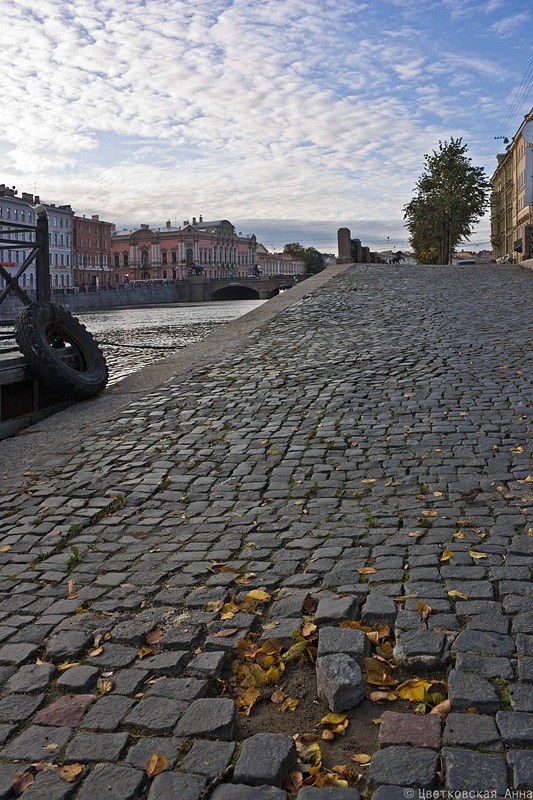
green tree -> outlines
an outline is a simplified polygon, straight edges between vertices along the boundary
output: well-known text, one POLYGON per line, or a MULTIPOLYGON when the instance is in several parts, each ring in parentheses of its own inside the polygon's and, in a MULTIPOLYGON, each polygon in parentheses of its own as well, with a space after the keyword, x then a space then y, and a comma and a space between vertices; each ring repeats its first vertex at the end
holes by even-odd
POLYGON ((472 234, 474 225, 484 213, 489 203, 490 183, 482 168, 471 166, 471 159, 467 157, 467 146, 463 144, 461 138, 455 140, 452 136, 450 142, 439 142, 438 150, 424 156, 424 172, 415 186, 416 194, 412 201, 404 207, 404 218, 407 222, 406 226, 410 234, 411 243, 417 263, 433 263, 448 264, 457 245, 472 234))
POLYGON ((312 247, 305 248, 298 242, 289 243, 284 246, 284 252, 300 258, 304 259, 307 273, 315 274, 321 271, 325 268, 322 256, 319 251, 312 247))

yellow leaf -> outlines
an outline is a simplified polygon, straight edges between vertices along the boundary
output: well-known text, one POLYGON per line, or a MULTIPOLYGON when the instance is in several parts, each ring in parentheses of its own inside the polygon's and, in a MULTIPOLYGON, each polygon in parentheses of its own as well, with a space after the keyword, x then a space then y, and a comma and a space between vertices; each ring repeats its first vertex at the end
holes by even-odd
POLYGON ((43 747, 42 748, 48 751, 55 751, 59 747, 58 743, 50 743, 46 745, 41 746, 43 747))
POLYGON ((163 755, 159 755, 155 752, 153 752, 147 762, 146 767, 146 772, 148 777, 152 778, 166 770, 168 763, 167 758, 163 755))
POLYGON ((364 753, 362 754, 352 754, 351 760, 358 764, 363 765, 361 766, 368 765, 371 761, 371 755, 364 753))
POLYGON ((399 596, 393 597, 394 601, 399 601, 397 602, 404 601, 410 599, 414 599, 418 597, 418 595, 413 593, 414 594, 402 595, 404 596, 399 596))
POLYGON ((301 499, 294 502, 294 505, 301 505, 305 504, 305 500, 301 499))
POLYGON ((443 495, 443 493, 439 491, 435 491, 434 493, 433 491, 433 496, 438 497, 444 496, 443 495))
POLYGON ((442 554, 440 560, 441 562, 446 561, 450 559, 454 556, 454 551, 448 550, 447 548, 442 554))
POLYGON ((12 549, 12 546, 10 545, 7 545, 0 547, 0 553, 4 553, 7 552, 12 549))
POLYGON ((57 666, 57 670, 61 672, 76 666, 80 666, 81 662, 77 661, 79 662, 66 662, 57 666))
POLYGON ((149 647, 144 647, 139 650, 137 655, 139 659, 142 659, 149 655, 153 653, 152 649, 149 647))
POLYGON ((453 597, 457 597, 461 599, 466 601, 468 600, 468 596, 458 590, 452 590, 447 592, 448 596, 453 597))
POLYGON ((438 514, 439 513, 435 510, 425 510, 421 512, 422 516, 429 517, 436 517, 438 514))
POLYGON ((70 579, 68 582, 67 587, 67 599, 73 599, 77 598, 77 593, 75 590, 75 583, 74 579, 70 579))
POLYGON ((88 656, 91 657, 95 657, 99 655, 104 651, 104 647, 103 646, 99 646, 88 652, 88 656))
POLYGON ((248 593, 244 599, 244 601, 249 600, 264 602, 269 602, 272 598, 271 594, 259 589, 253 590, 248 593))
POLYGON ((487 558, 487 554, 474 551, 470 550, 468 550, 469 555, 474 559, 480 559, 487 558))
POLYGON ((418 531, 413 531, 406 534, 409 537, 414 538, 418 538, 422 536, 423 535, 422 532, 418 531))
POLYGON ((331 725, 337 725, 344 722, 347 718, 347 714, 337 713, 332 712, 321 719, 321 721, 317 724, 322 725, 326 724, 331 725))
POLYGON ((533 482, 533 475, 530 475, 525 478, 525 479, 517 481, 520 483, 526 483, 533 482))
POLYGON ((362 479, 362 481, 361 482, 365 484, 372 484, 376 482, 378 480, 376 479, 362 479))
POLYGON ((99 678, 97 682, 97 690, 102 694, 108 693, 114 688, 114 684, 113 680, 106 678, 99 678))
POLYGON ((335 738, 335 734, 330 730, 332 729, 324 729, 322 733, 322 734, 321 738, 326 741, 333 741, 335 738))
POLYGON ((284 712, 287 710, 294 712, 300 701, 298 699, 287 697, 283 702, 280 708, 281 711, 284 712))
POLYGON ((288 662, 293 660, 304 654, 306 650, 309 645, 309 641, 305 640, 297 642, 290 647, 288 651, 281 656, 282 662, 288 662))
POLYGON ((363 567, 365 568, 361 568, 357 569, 357 572, 362 575, 366 575, 378 573, 376 569, 371 567, 363 567))
POLYGON ((61 769, 59 773, 60 778, 64 781, 70 783, 74 782, 78 776, 82 773, 85 768, 86 764, 76 763, 71 763, 73 764, 64 765, 61 769))
POLYGON ((421 602, 417 603, 417 610, 419 613, 422 619, 423 620, 427 619, 432 610, 432 607, 421 602))
POLYGON ((431 709, 430 714, 438 714, 444 722, 451 711, 451 702, 448 698, 431 709))
POLYGON ((414 678, 406 681, 395 689, 396 693, 402 699, 414 701, 422 701, 432 684, 431 682, 416 678, 414 678))

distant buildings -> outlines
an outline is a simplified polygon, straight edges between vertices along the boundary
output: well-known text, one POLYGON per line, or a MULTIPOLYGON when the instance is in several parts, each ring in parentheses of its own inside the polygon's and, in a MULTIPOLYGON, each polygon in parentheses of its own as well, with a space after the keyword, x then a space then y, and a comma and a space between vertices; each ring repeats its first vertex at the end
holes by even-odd
POLYGON ((289 253, 271 253, 261 243, 257 247, 257 264, 260 274, 267 276, 280 275, 300 275, 306 272, 305 260, 289 253))
POLYGON ((167 280, 180 280, 200 273, 210 279, 248 276, 257 272, 257 243, 255 235, 237 233, 233 224, 227 220, 203 221, 201 215, 198 220, 194 216, 191 222, 186 219, 181 227, 173 227, 168 220, 165 228, 152 229, 147 225, 142 225, 139 229, 118 231, 113 234, 111 244, 114 274, 116 282, 167 280))
POLYGON ((491 242, 497 263, 513 262, 533 267, 533 108, 527 115, 504 153, 498 155, 498 165, 491 179, 492 186, 491 205, 491 242))
MULTIPOLYGON (((74 215, 70 206, 58 206, 42 203, 47 212, 49 227, 49 241, 51 286, 58 288, 68 288, 73 286, 72 271, 72 220, 74 215)), ((33 206, 41 203, 40 198, 32 194, 23 192, 19 196, 14 187, 10 188, 1 183, 0 188, 0 238, 7 238, 12 241, 35 241, 34 231, 24 228, 35 226, 36 222, 35 212, 33 206), (18 232, 10 232, 16 228, 18 232)), ((11 274, 16 274, 31 251, 23 248, 11 248, 3 244, 0 248, 0 264, 11 274)), ((35 262, 32 262, 20 277, 20 285, 24 288, 33 289, 35 285, 35 262)), ((0 287, 5 286, 5 281, 0 278, 0 287)))
MULTIPOLYGON (((31 242, 35 239, 36 214, 33 206, 42 205, 47 212, 49 231, 50 272, 52 288, 68 290, 93 290, 138 281, 164 281, 183 280, 199 274, 208 279, 223 279, 264 275, 300 275, 306 272, 305 261, 288 253, 271 253, 257 241, 255 235, 238 232, 229 220, 204 221, 202 217, 185 220, 179 228, 167 221, 165 228, 153 229, 144 224, 136 229, 116 231, 113 223, 101 220, 97 214, 88 218, 76 215, 70 205, 43 204, 39 197, 24 192, 19 196, 15 188, 0 184, 0 238, 31 242)), ((21 247, 12 248, 0 245, 0 263, 9 274, 16 274, 31 251, 21 247)), ((35 288, 35 261, 20 275, 20 286, 29 289, 35 288)), ((5 280, 0 275, 0 289, 5 286, 5 280)))

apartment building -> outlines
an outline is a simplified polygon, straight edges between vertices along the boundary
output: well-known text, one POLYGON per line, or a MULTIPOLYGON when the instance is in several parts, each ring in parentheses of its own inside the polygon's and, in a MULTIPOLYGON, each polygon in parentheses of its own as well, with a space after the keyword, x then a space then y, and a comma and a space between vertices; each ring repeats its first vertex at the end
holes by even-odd
POLYGON ((491 179, 492 186, 491 205, 491 241, 496 261, 517 263, 533 267, 533 108, 525 117, 517 132, 506 148, 506 152, 497 155, 498 165, 491 179))
POLYGON ((108 286, 117 282, 113 268, 111 241, 115 227, 113 223, 100 220, 99 215, 92 215, 89 219, 84 216, 73 216, 73 276, 75 286, 84 289, 91 287, 96 288, 108 286))

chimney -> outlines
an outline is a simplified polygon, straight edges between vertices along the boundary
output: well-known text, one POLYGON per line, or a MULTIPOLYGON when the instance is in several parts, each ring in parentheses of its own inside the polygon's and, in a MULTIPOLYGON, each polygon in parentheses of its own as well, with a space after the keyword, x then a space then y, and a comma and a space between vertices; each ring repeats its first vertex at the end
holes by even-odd
POLYGON ((145 229, 147 230, 149 229, 149 225, 147 224, 141 224, 141 229, 145 229))
POLYGON ((196 217, 192 217, 192 224, 195 225, 196 223, 196 217))
POLYGON ((189 221, 190 220, 184 220, 183 222, 183 226, 186 226, 190 224, 189 221))
POLYGON ((200 215, 199 220, 200 223, 204 222, 203 221, 203 217, 204 216, 200 215))
POLYGON ((167 229, 171 228, 171 222, 172 221, 168 220, 166 222, 166 227, 167 229))
POLYGON ((99 221, 99 216, 97 213, 96 215, 92 215, 92 220, 95 221, 99 221))

